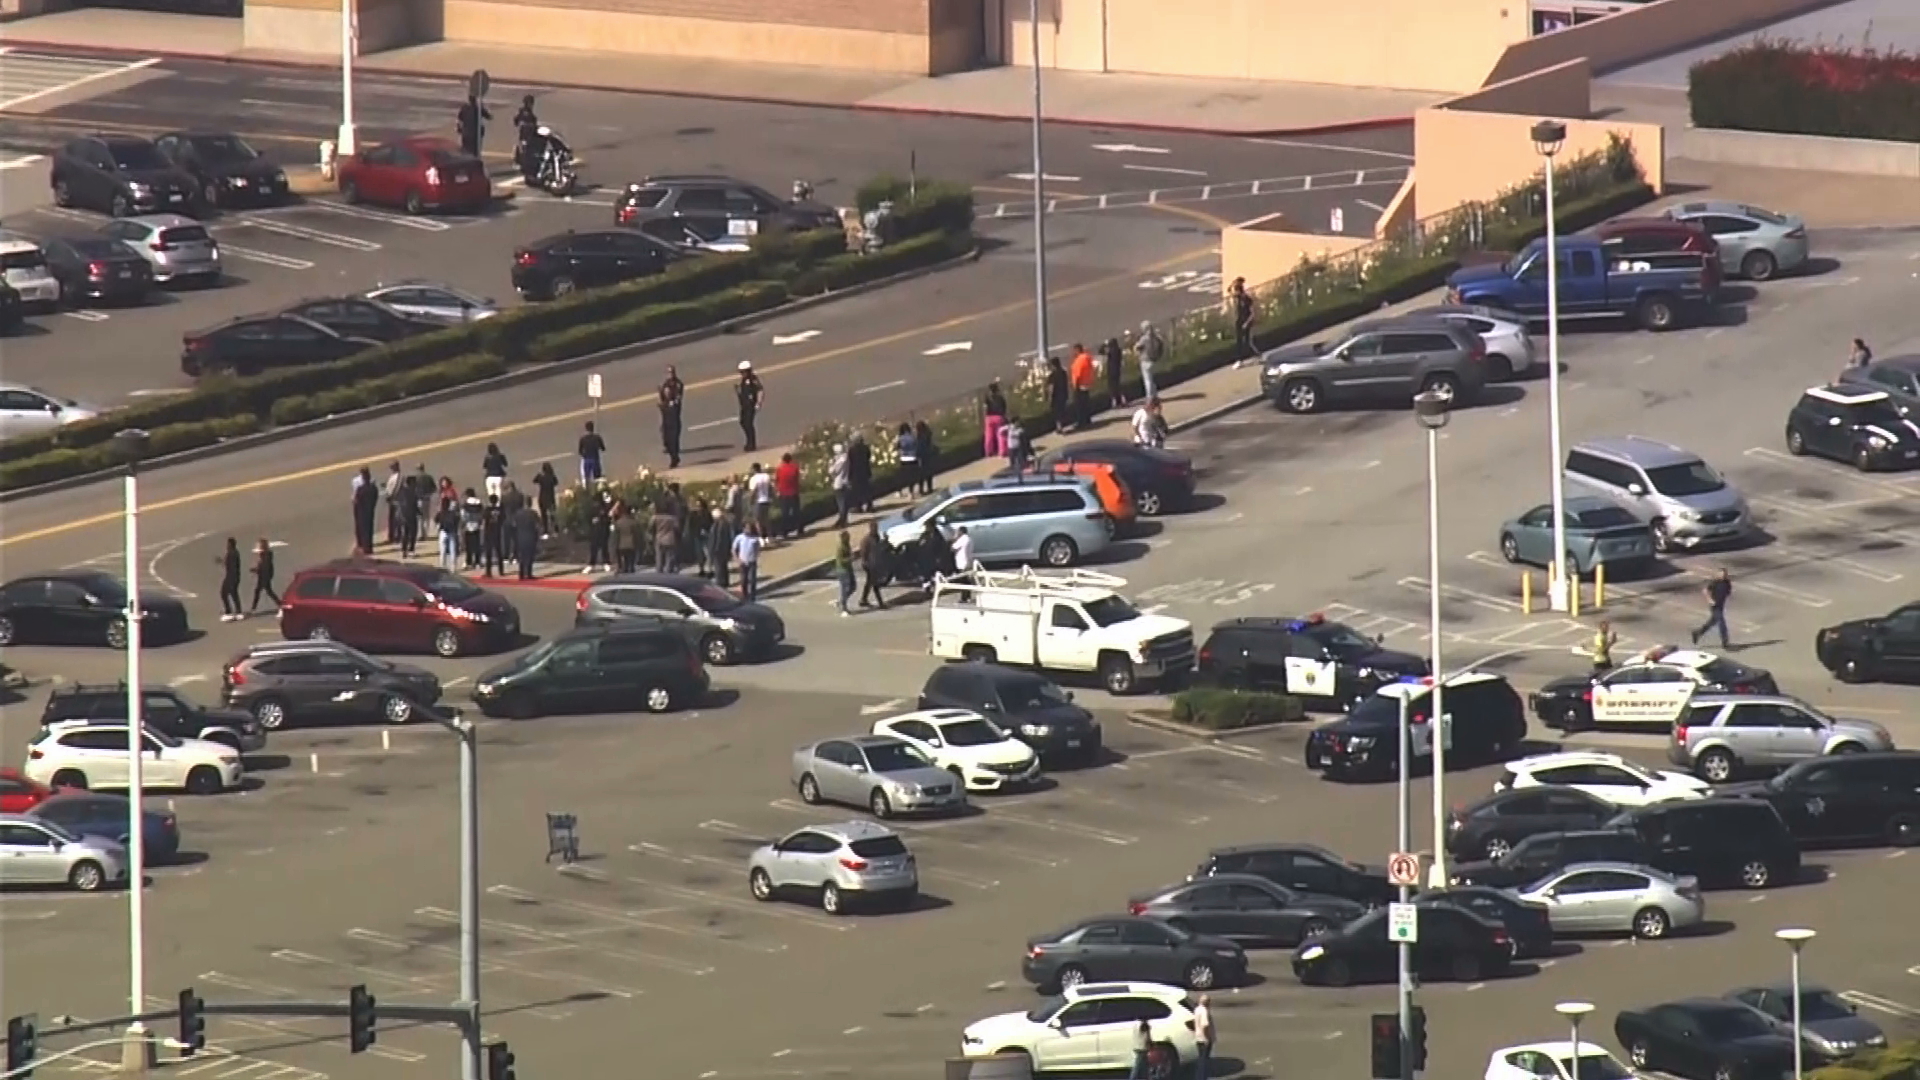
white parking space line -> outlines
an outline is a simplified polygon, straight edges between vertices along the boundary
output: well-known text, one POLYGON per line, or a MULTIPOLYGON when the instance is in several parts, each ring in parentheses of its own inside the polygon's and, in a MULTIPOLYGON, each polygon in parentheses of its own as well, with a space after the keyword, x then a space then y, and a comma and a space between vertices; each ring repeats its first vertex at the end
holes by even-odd
POLYGON ((537 904, 551 907, 603 922, 603 926, 576 932, 581 935, 640 930, 681 936, 708 944, 716 944, 762 954, 773 954, 787 951, 786 943, 763 943, 717 935, 710 927, 703 926, 697 929, 676 926, 663 920, 680 909, 671 907, 626 910, 585 902, 534 894, 511 886, 498 885, 489 887, 489 894, 520 904, 537 904))
POLYGON ((988 817, 995 821, 1009 821, 1033 828, 1096 841, 1116 846, 1128 846, 1138 842, 1138 837, 1113 832, 1060 819, 1004 810, 997 807, 988 812, 988 817))
POLYGON ((1338 602, 1330 602, 1320 606, 1319 610, 1328 620, 1343 623, 1358 632, 1392 637, 1418 634, 1424 638, 1424 632, 1419 623, 1338 602))
MULTIPOLYGON (((625 999, 641 996, 643 991, 611 985, 607 982, 566 971, 555 971, 498 959, 482 958, 482 974, 509 975, 568 986, 625 999)), ((460 954, 457 948, 388 935, 382 932, 356 927, 346 931, 344 935, 353 940, 388 949, 400 954, 428 953, 456 960, 460 954)))
POLYGON ((1195 294, 1217 295, 1222 292, 1223 275, 1219 272, 1204 272, 1196 270, 1174 272, 1138 282, 1138 289, 1172 292, 1184 291, 1195 294))
POLYGON ((138 71, 160 63, 161 58, 149 58, 131 62, 99 60, 25 53, 9 49, 0 61, 0 112, 12 110, 46 97, 117 75, 138 71))
MULTIPOLYGON (((1913 1006, 1879 995, 1863 991, 1848 990, 1837 993, 1839 997, 1856 1006, 1909 1020, 1920 1020, 1920 1008, 1913 1006)), ((1920 968, 1910 969, 1910 973, 1920 975, 1920 968)))
POLYGON ((368 253, 381 250, 382 244, 357 237, 320 230, 258 215, 239 218, 221 229, 242 228, 252 228, 357 252, 368 253))
POLYGON ((303 204, 303 208, 318 210, 392 226, 410 228, 426 232, 443 232, 452 227, 448 222, 431 218, 401 215, 332 201, 315 201, 303 204))
MULTIPOLYGON (((537 943, 556 952, 568 951, 650 967, 657 967, 680 974, 698 976, 712 974, 715 968, 657 954, 617 947, 608 947, 602 942, 584 944, 569 934, 490 918, 481 918, 482 931, 490 929, 502 935, 537 943)), ((415 915, 449 926, 459 926, 460 918, 457 912, 435 907, 416 908, 415 915)))
MULTIPOLYGON (((1055 868, 1067 861, 1063 857, 1039 854, 997 838, 986 844, 973 843, 959 831, 974 823, 969 817, 931 821, 902 821, 897 819, 889 823, 890 828, 926 843, 938 844, 943 841, 950 841, 968 849, 970 854, 1003 858, 1043 868, 1055 868)), ((817 822, 833 813, 830 809, 811 807, 792 799, 779 799, 769 803, 770 808, 792 814, 803 815, 817 822)))
POLYGON ((109 320, 109 314, 91 309, 75 309, 62 312, 62 316, 86 322, 103 322, 109 320))
POLYGON ((0 159, 0 171, 32 167, 46 160, 45 155, 35 154, 25 155, 0 159))
MULTIPOLYGON (((1455 585, 1450 585, 1443 582, 1440 589, 1442 598, 1505 614, 1522 612, 1522 605, 1517 601, 1455 585)), ((1402 578, 1397 583, 1400 587, 1423 594, 1430 592, 1426 578, 1409 576, 1402 578)))
POLYGON ((389 971, 363 964, 340 961, 294 949, 279 949, 269 954, 275 961, 310 970, 339 971, 355 977, 353 981, 370 984, 382 993, 393 995, 443 997, 448 993, 454 980, 452 972, 432 977, 389 971))
POLYGON ((310 261, 223 242, 220 246, 223 253, 234 258, 284 269, 300 271, 312 269, 315 264, 310 261))
POLYGON ((830 932, 848 932, 854 928, 850 923, 825 921, 826 917, 787 908, 776 907, 730 895, 682 886, 666 884, 647 878, 624 875, 611 875, 593 868, 576 864, 559 867, 558 872, 564 876, 572 876, 603 883, 618 882, 652 890, 687 902, 709 904, 720 908, 753 913, 830 932))

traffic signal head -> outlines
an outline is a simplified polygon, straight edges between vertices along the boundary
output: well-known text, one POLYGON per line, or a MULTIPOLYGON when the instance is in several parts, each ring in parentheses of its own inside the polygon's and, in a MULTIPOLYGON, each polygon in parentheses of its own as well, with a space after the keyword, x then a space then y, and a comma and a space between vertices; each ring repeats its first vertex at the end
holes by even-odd
POLYGON ((1370 1038, 1372 1073, 1373 1080, 1402 1080, 1402 1031, 1397 1013, 1372 1014, 1370 1025, 1370 1038))
POLYGON ((182 1045, 180 1051, 182 1056, 190 1056, 206 1047, 204 1002, 191 987, 179 992, 179 1041, 182 1045))
POLYGON ((515 1058, 506 1042, 489 1043, 485 1048, 486 1058, 486 1080, 515 1080, 514 1066, 515 1058))
POLYGON ((364 985, 354 985, 349 992, 350 1051, 356 1053, 366 1050, 376 1042, 377 1002, 364 985))
POLYGON ((1410 1011, 1410 1030, 1408 1034, 1408 1040, 1411 1045, 1412 1069, 1416 1072, 1424 1071, 1427 1063, 1427 1036, 1424 1007, 1414 1005, 1410 1011))
POLYGON ((9 1019, 7 1028, 6 1071, 10 1074, 18 1072, 21 1080, 30 1076, 30 1070, 37 1052, 37 1018, 33 1013, 9 1019))

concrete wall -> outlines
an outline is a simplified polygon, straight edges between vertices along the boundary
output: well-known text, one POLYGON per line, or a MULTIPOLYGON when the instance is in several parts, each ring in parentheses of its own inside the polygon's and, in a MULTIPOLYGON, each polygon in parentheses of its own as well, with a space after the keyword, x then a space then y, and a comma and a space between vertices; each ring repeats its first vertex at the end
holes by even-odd
POLYGON ((1221 231, 1221 259, 1223 287, 1237 277, 1244 277, 1250 288, 1273 281, 1296 269, 1303 258, 1318 258, 1342 255, 1367 245, 1370 238, 1323 235, 1288 231, 1284 215, 1272 214, 1221 231))
POLYGON ((1873 140, 1714 129, 1691 128, 1671 134, 1673 155, 1687 160, 1719 164, 1849 173, 1857 175, 1920 179, 1920 144, 1873 140))
POLYGON ((1837 0, 1656 0, 1641 7, 1550 34, 1514 41, 1485 76, 1487 85, 1585 57, 1596 70, 1606 71, 1832 4, 1837 0))
MULTIPOLYGON (((242 32, 244 48, 335 56, 340 55, 340 0, 248 0, 244 8, 242 32)), ((365 54, 431 39, 437 27, 436 0, 356 0, 357 54, 365 54)))

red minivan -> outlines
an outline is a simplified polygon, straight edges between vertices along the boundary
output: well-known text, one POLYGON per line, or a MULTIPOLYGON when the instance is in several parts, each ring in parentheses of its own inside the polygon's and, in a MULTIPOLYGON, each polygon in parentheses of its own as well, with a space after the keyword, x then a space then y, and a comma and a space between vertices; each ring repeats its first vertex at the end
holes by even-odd
POLYGON ((339 190, 347 203, 367 202, 401 208, 410 215, 439 210, 472 213, 486 208, 494 198, 492 184, 482 160, 464 154, 456 143, 442 138, 416 137, 371 147, 338 163, 339 190))
POLYGON ((366 651, 430 652, 446 658, 518 645, 521 620, 516 608, 503 597, 483 589, 461 577, 438 568, 385 560, 348 558, 299 571, 286 588, 280 612, 280 630, 286 639, 336 640, 366 651))

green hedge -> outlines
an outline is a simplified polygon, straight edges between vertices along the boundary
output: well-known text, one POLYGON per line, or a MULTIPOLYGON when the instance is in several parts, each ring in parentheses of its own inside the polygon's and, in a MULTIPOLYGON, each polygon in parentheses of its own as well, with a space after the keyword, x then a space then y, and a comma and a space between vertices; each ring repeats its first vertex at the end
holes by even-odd
POLYGON ((1836 1064, 1809 1071, 1810 1080, 1920 1080, 1920 1041, 1907 1041, 1893 1044, 1884 1049, 1861 1051, 1836 1064))
POLYGON ((1689 106, 1694 126, 1920 143, 1920 58, 1901 53, 1814 46, 1764 39, 1692 66, 1689 72, 1689 106))
MULTIPOLYGON (((0 464, 0 491, 49 482, 70 476, 114 468, 122 463, 111 444, 96 444, 84 448, 51 450, 30 458, 0 464)), ((155 455, 175 453, 254 433, 261 428, 260 417, 251 412, 218 419, 177 423, 150 429, 150 452, 155 455)))
POLYGON ((1240 692, 1211 688, 1194 688, 1179 692, 1172 698, 1172 719, 1177 722, 1215 731, 1229 731, 1260 725, 1303 721, 1308 715, 1301 700, 1290 695, 1259 692, 1240 692))

